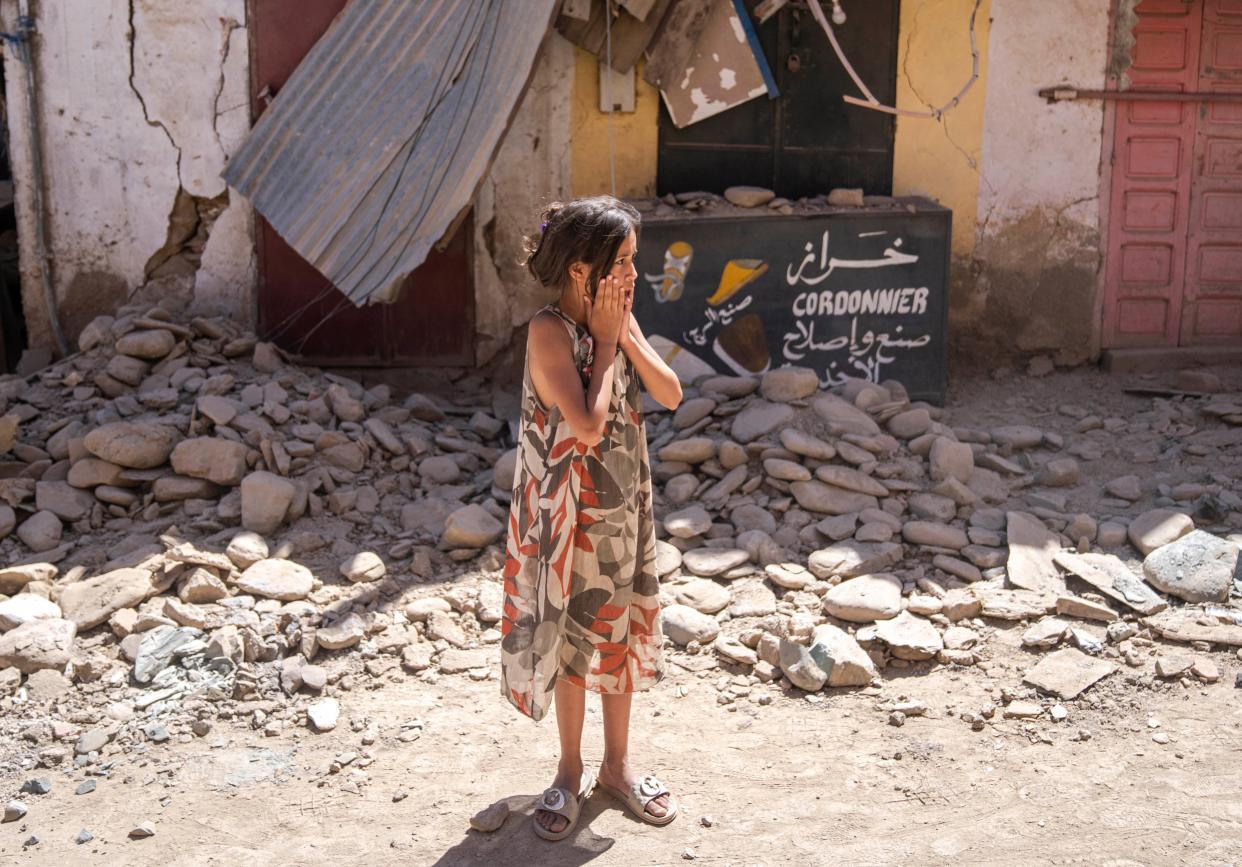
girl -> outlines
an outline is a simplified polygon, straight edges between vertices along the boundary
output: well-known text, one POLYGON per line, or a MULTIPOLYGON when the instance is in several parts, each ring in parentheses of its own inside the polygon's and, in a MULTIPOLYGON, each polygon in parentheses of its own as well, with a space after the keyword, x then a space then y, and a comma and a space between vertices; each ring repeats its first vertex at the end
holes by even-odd
POLYGON ((536 313, 529 326, 517 462, 506 552, 501 689, 517 709, 538 722, 555 698, 561 753, 557 776, 539 801, 534 817, 536 834, 555 841, 572 832, 581 804, 597 780, 584 772, 580 748, 587 689, 602 693, 605 751, 597 782, 642 820, 661 826, 675 819, 678 804, 655 776, 638 776, 628 762, 628 731, 632 692, 648 689, 663 677, 651 485, 639 384, 660 404, 674 410, 683 396, 676 376, 647 342, 630 313, 636 276, 638 212, 612 197, 594 197, 548 207, 539 234, 527 239, 527 267, 543 286, 560 292, 557 301, 536 313))

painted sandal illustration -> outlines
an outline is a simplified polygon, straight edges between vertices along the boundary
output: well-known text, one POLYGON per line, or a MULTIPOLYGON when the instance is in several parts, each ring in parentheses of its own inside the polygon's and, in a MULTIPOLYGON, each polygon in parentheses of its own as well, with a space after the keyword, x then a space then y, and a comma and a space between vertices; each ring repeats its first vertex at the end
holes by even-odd
POLYGON ((758 375, 766 372, 771 366, 771 357, 762 321, 758 314, 750 313, 734 321, 720 332, 712 346, 714 353, 738 376, 758 375))
POLYGON ((719 306, 734 296, 742 289, 763 275, 768 269, 768 263, 758 259, 732 259, 727 262, 722 273, 718 286, 714 294, 706 300, 710 306, 719 306))
POLYGON ((688 242, 676 241, 669 245, 665 253, 663 274, 649 274, 645 276, 654 290, 657 302, 664 303, 680 299, 683 293, 685 280, 693 257, 693 248, 688 242), (653 285, 659 280, 659 286, 653 285))

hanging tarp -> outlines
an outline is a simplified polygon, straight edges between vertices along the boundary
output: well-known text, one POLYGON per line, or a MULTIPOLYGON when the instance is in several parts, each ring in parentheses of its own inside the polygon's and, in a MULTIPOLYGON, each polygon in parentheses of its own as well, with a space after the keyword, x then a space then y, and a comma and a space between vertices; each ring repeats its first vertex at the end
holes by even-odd
POLYGON ((528 80, 559 0, 352 0, 302 62, 231 161, 224 176, 301 256, 310 262, 356 304, 392 300, 405 277, 416 269, 469 203, 496 150, 528 80))

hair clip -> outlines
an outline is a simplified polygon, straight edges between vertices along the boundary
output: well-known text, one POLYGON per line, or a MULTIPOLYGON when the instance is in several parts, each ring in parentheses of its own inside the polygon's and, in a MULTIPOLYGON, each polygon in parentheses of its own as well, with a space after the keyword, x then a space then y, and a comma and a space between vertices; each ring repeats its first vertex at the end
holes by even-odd
POLYGON ((548 225, 546 221, 541 223, 541 228, 540 226, 541 234, 545 233, 548 225))

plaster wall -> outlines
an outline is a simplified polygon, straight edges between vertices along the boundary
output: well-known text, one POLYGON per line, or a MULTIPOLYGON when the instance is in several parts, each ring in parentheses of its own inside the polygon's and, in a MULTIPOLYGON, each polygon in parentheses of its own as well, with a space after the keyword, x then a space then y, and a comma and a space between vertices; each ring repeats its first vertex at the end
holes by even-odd
POLYGON ((974 279, 956 286, 950 309, 955 349, 977 360, 1051 351, 1061 364, 1079 363, 1099 353, 1095 303, 1102 254, 1100 232, 1100 179, 1104 113, 1101 102, 1067 102, 1050 105, 1037 95, 1039 88, 1069 83, 1083 88, 1103 88, 1109 60, 1109 4, 1092 0, 1061 0, 1054 13, 1046 5, 1017 0, 993 0, 976 241, 973 265, 974 279))
MULTIPOLYGON (((600 78, 599 59, 582 48, 573 47, 573 83, 571 129, 572 143, 572 196, 577 197, 612 193, 612 177, 609 142, 609 114, 599 110, 600 78)), ((611 120, 612 151, 616 178, 616 195, 620 197, 647 197, 655 195, 658 145, 659 90, 642 79, 645 63, 640 60, 635 71, 636 95, 634 112, 613 112, 611 120)))
POLYGON ((571 104, 574 86, 574 46, 554 31, 546 38, 530 83, 488 174, 483 180, 474 203, 474 276, 476 308, 476 363, 484 366, 505 349, 537 309, 552 300, 522 265, 524 236, 538 230, 540 210, 549 202, 571 196, 571 104))
MULTIPOLYGON (((245 201, 232 201, 219 173, 249 128, 247 35, 245 29, 245 0, 202 0, 189 4, 142 0, 43 0, 32 5, 38 29, 33 47, 44 163, 44 195, 53 280, 63 329, 70 343, 94 316, 111 311, 144 283, 152 268, 184 254, 189 260, 184 276, 195 286, 194 305, 228 312, 249 323, 255 273, 252 217, 245 201)), ((10 135, 23 275, 23 302, 32 347, 53 345, 41 289, 31 196, 32 170, 24 71, 11 47, 4 51, 10 135)), ((16 30, 17 2, 0 0, 4 30, 16 30)))

